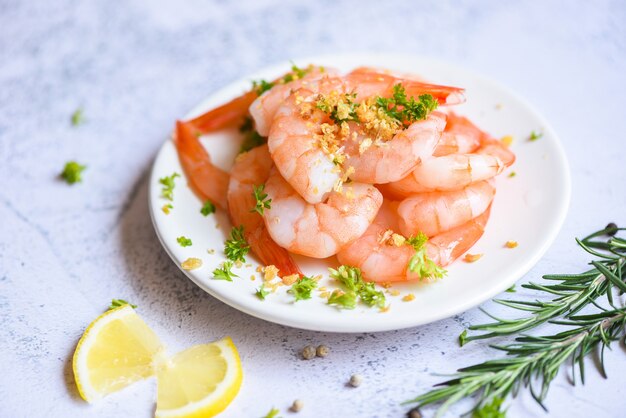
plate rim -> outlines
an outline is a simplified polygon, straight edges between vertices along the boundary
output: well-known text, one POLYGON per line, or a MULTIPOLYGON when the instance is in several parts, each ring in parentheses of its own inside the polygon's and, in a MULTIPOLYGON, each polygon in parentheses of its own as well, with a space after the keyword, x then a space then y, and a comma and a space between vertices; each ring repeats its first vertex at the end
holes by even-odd
MULTIPOLYGON (((314 320, 308 321, 293 321, 283 316, 251 309, 233 298, 229 298, 197 279, 189 272, 183 269, 165 241, 155 219, 157 207, 153 205, 155 189, 149 186, 148 203, 151 221, 160 243, 170 258, 183 274, 204 291, 220 301, 240 311, 257 318, 285 326, 319 332, 348 333, 381 332, 411 328, 436 322, 464 312, 477 306, 509 288, 536 265, 554 242, 566 219, 571 201, 572 188, 570 166, 560 138, 549 122, 524 98, 507 86, 499 82, 472 70, 468 70, 456 64, 426 56, 412 54, 373 52, 371 53, 329 54, 299 57, 293 60, 278 62, 264 67, 250 74, 239 77, 220 88, 209 93, 184 115, 183 119, 191 118, 200 112, 213 97, 222 95, 236 88, 244 82, 289 66, 292 62, 326 62, 339 59, 360 60, 370 60, 374 58, 384 60, 415 60, 446 67, 456 72, 461 72, 503 92, 523 106, 541 125, 544 132, 548 132, 550 137, 554 138, 553 144, 557 150, 556 154, 563 167, 562 171, 564 186, 563 191, 564 197, 560 200, 556 218, 544 235, 541 247, 529 257, 513 272, 509 273, 510 281, 502 281, 497 285, 492 286, 459 304, 445 306, 434 314, 427 316, 425 320, 419 317, 414 317, 410 320, 383 322, 372 324, 365 321, 358 325, 352 324, 347 328, 341 320, 334 323, 319 323, 314 320)), ((149 179, 151 185, 159 179, 156 170, 157 162, 166 151, 168 146, 174 146, 170 136, 161 145, 152 163, 149 179)))

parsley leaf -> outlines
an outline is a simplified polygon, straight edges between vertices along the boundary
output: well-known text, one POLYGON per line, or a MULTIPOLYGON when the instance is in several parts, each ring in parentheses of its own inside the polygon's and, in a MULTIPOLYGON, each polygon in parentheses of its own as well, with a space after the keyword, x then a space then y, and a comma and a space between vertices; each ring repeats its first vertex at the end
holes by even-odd
POLYGON ((213 273, 214 279, 218 280, 233 281, 233 277, 240 277, 232 272, 233 262, 231 261, 225 261, 221 267, 214 269, 213 273))
POLYGON ((312 66, 310 66, 306 68, 300 68, 293 63, 292 62, 291 72, 287 74, 283 77, 283 83, 288 83, 295 80, 303 78, 312 68, 312 66))
POLYGON ((206 217, 210 214, 215 213, 216 209, 215 205, 210 201, 208 199, 204 204, 200 211, 202 215, 206 217))
POLYGON ((427 257, 425 245, 429 238, 424 233, 420 232, 415 237, 411 237, 406 240, 406 244, 412 246, 416 252, 409 261, 409 270, 418 274, 420 278, 441 278, 448 273, 446 270, 440 267, 433 261, 427 257))
POLYGON ((514 293, 516 292, 515 285, 512 285, 511 287, 506 290, 506 292, 510 293, 514 293))
POLYGON ((242 225, 238 227, 234 227, 231 231, 230 238, 225 241, 225 245, 224 252, 229 260, 234 261, 238 261, 245 262, 245 257, 249 251, 250 248, 244 236, 244 229, 242 225))
POLYGON ((535 141, 539 139, 543 136, 543 133, 538 133, 533 130, 530 134, 529 137, 529 141, 535 141))
POLYGON ((172 175, 163 177, 159 179, 159 183, 163 186, 161 196, 162 197, 168 200, 173 201, 173 191, 175 187, 175 178, 181 176, 177 173, 173 173, 172 175))
POLYGON ((74 161, 71 161, 66 163, 64 168, 60 175, 68 184, 74 184, 82 181, 81 173, 86 169, 86 166, 78 163, 74 161))
POLYGON ((192 244, 192 240, 186 237, 182 236, 181 236, 177 238, 177 242, 178 242, 180 246, 185 247, 191 246, 192 244))
POLYGON ((387 115, 403 124, 409 124, 426 118, 431 111, 435 110, 439 105, 432 95, 428 94, 419 95, 417 100, 413 97, 408 98, 405 89, 402 84, 398 84, 393 87, 393 94, 391 98, 377 97, 376 103, 387 115))
POLYGON ((126 301, 127 300, 119 299, 113 299, 109 307, 109 309, 114 309, 118 307, 126 305, 130 305, 133 309, 137 309, 137 305, 135 305, 126 301))
POLYGON ((265 299, 268 294, 271 292, 265 289, 265 285, 264 283, 256 290, 255 295, 261 300, 265 300, 265 299))
POLYGON ((277 416, 280 412, 279 409, 275 408, 273 408, 262 418, 281 418, 277 416))
POLYGON ((503 399, 495 396, 490 404, 485 404, 479 409, 474 410, 472 414, 472 418, 506 418, 506 411, 501 411, 500 409, 503 399))
POLYGON ((331 294, 328 299, 328 304, 333 305, 337 305, 345 309, 354 309, 356 306, 356 292, 344 292, 339 289, 335 289, 331 294))
POLYGON ((261 215, 265 214, 264 213, 264 209, 271 209, 271 205, 272 199, 267 197, 269 196, 264 191, 265 185, 264 184, 257 186, 253 186, 253 196, 256 201, 256 205, 250 212, 257 212, 261 215))
POLYGON ((290 293, 294 295, 295 301, 302 300, 311 299, 311 294, 312 290, 316 288, 318 284, 316 280, 310 277, 304 276, 294 283, 288 291, 290 293))
POLYGON ((243 153, 262 145, 267 142, 267 138, 260 135, 254 128, 253 121, 251 117, 246 117, 242 125, 240 126, 239 131, 244 135, 244 139, 242 143, 240 148, 239 153, 243 153))
POLYGON ((274 83, 261 79, 261 80, 252 82, 252 89, 255 91, 258 96, 262 95, 263 93, 273 88, 274 87, 274 83))
POLYGON ((78 126, 84 123, 84 119, 83 110, 82 108, 78 108, 72 113, 71 118, 71 125, 74 126, 78 126))
POLYGON ((465 330, 458 336, 459 344, 461 347, 464 346, 467 341, 467 330, 465 330))
MULTIPOLYGON (((359 268, 343 265, 335 269, 329 268, 330 276, 341 283, 345 291, 344 294, 353 294, 354 297, 350 296, 343 297, 340 301, 346 300, 350 301, 354 298, 355 305, 349 308, 350 310, 356 306, 356 297, 358 296, 361 301, 370 307, 377 306, 380 308, 384 307, 386 300, 383 292, 376 290, 375 283, 367 282, 363 280, 361 272, 359 268)), ((340 298, 342 295, 336 295, 336 298, 340 298)), ((337 304, 343 305, 341 302, 337 304)))
POLYGON ((320 96, 316 103, 316 107, 329 115, 330 119, 334 121, 337 125, 346 122, 353 121, 358 122, 359 120, 356 112, 358 104, 354 102, 356 95, 355 93, 350 94, 344 94, 342 99, 337 103, 332 104, 326 96, 320 96))

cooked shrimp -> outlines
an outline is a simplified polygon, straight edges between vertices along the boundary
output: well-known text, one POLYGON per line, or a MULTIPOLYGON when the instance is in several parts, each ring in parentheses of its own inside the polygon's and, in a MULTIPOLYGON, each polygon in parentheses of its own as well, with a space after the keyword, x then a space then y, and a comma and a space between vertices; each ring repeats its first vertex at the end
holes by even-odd
POLYGON ((250 113, 255 123, 255 127, 258 133, 262 136, 267 136, 270 130, 271 124, 278 109, 283 101, 294 91, 302 87, 310 89, 316 89, 316 85, 315 81, 325 77, 334 76, 337 72, 335 69, 323 67, 315 67, 311 66, 303 77, 286 83, 277 83, 269 90, 254 100, 249 107, 250 113))
POLYGON ((439 142, 434 152, 433 156, 438 157, 446 155, 458 153, 463 154, 474 152, 481 145, 481 137, 485 134, 465 117, 459 116, 452 112, 448 112, 446 119, 446 126, 439 142))
MULTIPOLYGON (((396 204, 385 201, 375 220, 361 237, 343 248, 336 256, 341 264, 359 267, 365 280, 377 282, 390 282, 405 281, 421 279, 418 273, 409 270, 409 264, 416 251, 410 246, 387 238, 391 232, 398 230, 396 210, 396 204)), ((449 264, 459 257, 475 244, 482 235, 489 215, 489 208, 482 215, 444 233, 434 236, 426 244, 426 255, 438 265, 443 267, 449 264)))
POLYGON ((272 164, 266 144, 238 156, 232 169, 227 196, 230 216, 233 225, 243 227, 245 237, 253 252, 264 265, 273 265, 279 269, 279 277, 296 274, 303 275, 288 252, 273 241, 268 232, 261 215, 251 210, 256 202, 253 193, 254 186, 264 184, 268 177, 272 164))
POLYGON ((230 175, 212 164, 210 156, 200 142, 194 130, 193 126, 186 122, 177 121, 174 139, 178 152, 181 164, 190 186, 195 193, 203 200, 209 200, 222 208, 226 208, 226 193, 230 175))
MULTIPOLYGON (((406 177, 385 187, 385 192, 393 196, 409 196, 415 193, 434 191, 445 191, 462 189, 470 184, 492 178, 499 174, 508 166, 514 163, 515 155, 500 141, 493 139, 487 134, 479 130, 480 134, 480 146, 473 153, 465 154, 450 154, 425 160, 421 163, 406 177)), ((477 129, 467 118, 463 123, 470 125, 477 129)))
POLYGON ((372 145, 363 150, 363 143, 368 140, 366 135, 357 132, 358 128, 352 127, 351 130, 356 133, 350 136, 345 145, 348 157, 346 165, 354 168, 354 172, 350 177, 355 181, 379 184, 397 181, 405 177, 424 159, 431 157, 438 142, 445 125, 445 115, 440 112, 431 112, 425 120, 413 123, 407 128, 399 132, 386 142, 372 145))
POLYGON ((347 244, 362 235, 375 217, 382 202, 382 196, 374 186, 357 183, 351 183, 345 186, 343 193, 332 192, 325 203, 309 204, 289 185, 276 169, 272 169, 265 185, 265 191, 271 200, 271 208, 264 211, 265 224, 271 236, 276 243, 294 253, 316 258, 324 258, 334 255, 347 244))
POLYGON ((492 181, 482 181, 470 185, 463 189, 456 191, 420 193, 409 197, 401 201, 398 207, 399 225, 399 231, 406 236, 413 236, 421 232, 431 237, 461 225, 483 213, 490 205, 495 194, 495 188, 492 181))

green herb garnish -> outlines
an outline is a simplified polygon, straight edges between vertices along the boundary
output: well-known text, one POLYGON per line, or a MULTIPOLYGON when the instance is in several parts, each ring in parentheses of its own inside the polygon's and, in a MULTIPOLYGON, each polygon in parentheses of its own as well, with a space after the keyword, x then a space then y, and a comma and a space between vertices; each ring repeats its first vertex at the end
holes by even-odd
POLYGON ((232 272, 233 262, 231 261, 225 261, 222 266, 213 270, 213 278, 217 280, 233 281, 233 277, 240 277, 232 272))
POLYGON ((173 173, 172 175, 163 177, 159 179, 159 183, 163 186, 161 196, 162 197, 168 200, 173 201, 173 191, 175 187, 175 178, 180 177, 179 173, 173 173))
POLYGON ((126 305, 130 305, 133 309, 137 309, 137 305, 132 304, 122 299, 113 299, 109 307, 109 309, 114 309, 118 307, 126 305))
POLYGON ((511 171, 508 175, 509 178, 512 178, 516 176, 516 172, 515 171, 511 171))
POLYGON ((185 247, 191 246, 192 244, 192 240, 186 237, 182 236, 181 236, 177 238, 177 242, 178 242, 180 246, 185 247))
POLYGON ((244 233, 244 229, 242 225, 238 227, 234 227, 231 231, 230 238, 225 241, 225 245, 224 252, 227 258, 232 261, 238 261, 245 262, 245 257, 249 251, 250 248, 245 238, 244 233))
POLYGON ((512 285, 511 287, 506 290, 506 292, 510 293, 514 293, 516 292, 515 285, 512 285))
POLYGON ((317 286, 317 281, 311 277, 303 276, 297 281, 292 285, 288 292, 294 295, 295 301, 302 300, 311 299, 311 293, 317 286))
POLYGON ((252 89, 255 91, 258 96, 262 95, 263 93, 273 88, 274 87, 274 83, 261 79, 261 80, 252 82, 252 89))
POLYGON ((529 137, 529 141, 535 141, 539 139, 543 136, 543 133, 538 133, 533 130, 533 132, 532 130, 529 137))
POLYGON ((420 232, 415 236, 407 239, 406 244, 412 246, 416 252, 409 261, 409 269, 411 272, 418 273, 420 278, 441 278, 448 273, 446 270, 440 267, 433 261, 427 257, 426 249, 425 245, 429 238, 424 233, 420 232))
POLYGON ((360 269, 355 267, 342 265, 335 269, 329 268, 330 277, 340 282, 343 288, 343 294, 353 294, 353 296, 347 296, 342 298, 341 294, 335 295, 335 300, 339 299, 341 301, 348 301, 347 306, 343 303, 336 303, 336 304, 353 309, 356 305, 357 296, 362 302, 371 307, 376 306, 382 309, 385 305, 385 296, 383 292, 376 290, 375 284, 370 282, 364 282, 360 269), (354 300, 354 305, 349 301, 354 300))
POLYGON ((277 416, 280 412, 279 409, 275 408, 273 408, 262 418, 281 418, 277 416))
POLYGON ((354 121, 358 122, 358 117, 356 111, 358 104, 354 102, 356 95, 355 93, 343 94, 343 100, 336 104, 331 104, 326 96, 321 96, 316 102, 316 107, 329 115, 330 119, 334 121, 337 124, 341 124, 345 122, 354 121))
POLYGON ((472 418, 506 418, 506 412, 501 410, 500 408, 503 402, 503 399, 499 397, 494 397, 491 403, 484 404, 481 408, 474 410, 472 414, 472 418))
POLYGON ((264 283, 256 290, 255 295, 261 300, 265 300, 265 299, 268 294, 271 292, 265 289, 265 285, 264 283))
MULTIPOLYGON (((521 287, 539 292, 545 297, 533 296, 531 300, 494 299, 497 303, 525 313, 522 317, 502 319, 489 315, 494 320, 484 324, 470 326, 469 330, 484 333, 468 336, 467 329, 458 337, 461 345, 476 340, 517 335, 513 342, 491 346, 506 353, 505 357, 493 359, 461 369, 447 381, 409 402, 417 402, 419 407, 429 404, 442 403, 436 415, 442 416, 450 405, 466 397, 477 396, 474 412, 480 413, 489 400, 495 398, 504 399, 510 395, 515 396, 520 388, 529 388, 533 397, 542 407, 551 382, 558 374, 560 368, 570 360, 573 368, 578 367, 581 380, 585 377, 584 363, 587 356, 597 353, 599 371, 606 378, 603 351, 613 342, 626 338, 626 307, 619 303, 619 298, 626 290, 626 239, 614 235, 625 230, 612 223, 582 239, 575 239, 582 249, 597 258, 590 262, 591 269, 579 274, 552 274, 543 276, 545 283, 528 282, 521 287), (547 322, 560 327, 554 334, 535 336, 527 332, 547 322)), ((501 401, 493 401, 491 410, 499 408, 501 401)), ((572 372, 573 384, 576 374, 572 372)), ((480 417, 493 415, 474 415, 480 417)))
POLYGON ((335 289, 331 294, 328 299, 328 305, 336 305, 342 308, 347 309, 352 309, 356 308, 357 296, 355 292, 345 292, 339 289, 335 289))
POLYGON ((210 214, 215 213, 216 209, 215 205, 210 201, 208 200, 204 202, 203 206, 200 211, 202 215, 206 217, 210 214))
POLYGON ((405 89, 402 84, 398 84, 393 87, 393 94, 391 98, 376 97, 376 104, 389 116, 402 124, 409 124, 419 120, 423 120, 427 117, 429 113, 437 108, 438 104, 432 95, 428 94, 419 95, 417 100, 413 97, 407 98, 405 89))
POLYGON ((83 110, 82 108, 78 108, 72 113, 71 118, 71 125, 74 126, 78 126, 84 123, 84 119, 83 110))
POLYGON ((239 153, 243 153, 248 151, 259 146, 263 145, 267 142, 267 138, 261 136, 254 128, 253 121, 251 117, 246 117, 242 125, 240 126, 239 131, 244 135, 244 139, 240 148, 239 153))
POLYGON ((83 180, 81 176, 82 172, 86 169, 86 166, 78 163, 74 161, 71 161, 66 163, 64 168, 60 175, 60 177, 64 179, 68 184, 74 184, 83 180))
POLYGON ((264 209, 271 209, 271 205, 272 199, 268 197, 267 193, 264 192, 265 186, 264 184, 257 186, 253 186, 253 196, 256 201, 256 205, 250 212, 256 212, 263 216, 264 213, 264 209))
POLYGON ((306 68, 300 68, 293 63, 292 62, 291 73, 286 74, 283 78, 283 83, 288 83, 295 80, 303 78, 307 73, 311 71, 312 67, 313 66, 310 66, 306 68))

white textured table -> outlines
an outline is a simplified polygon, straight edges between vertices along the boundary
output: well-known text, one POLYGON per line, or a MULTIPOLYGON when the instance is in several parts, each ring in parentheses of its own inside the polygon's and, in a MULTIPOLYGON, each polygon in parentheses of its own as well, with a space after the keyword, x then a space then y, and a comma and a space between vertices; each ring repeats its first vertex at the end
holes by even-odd
MULTIPOLYGON (((117 296, 138 303, 141 313, 173 351, 230 334, 240 348, 246 376, 240 395, 223 417, 261 417, 274 405, 284 411, 295 397, 307 404, 299 416, 399 417, 408 409, 399 403, 423 392, 442 378, 434 375, 495 356, 483 342, 458 348, 456 338, 466 324, 486 319, 477 309, 427 326, 402 331, 359 335, 314 333, 291 329, 257 320, 220 303, 196 287, 177 270, 158 243, 147 212, 147 173, 156 152, 172 127, 173 120, 221 85, 273 62, 305 55, 356 50, 405 51, 454 62, 503 82, 531 101, 551 122, 564 141, 573 174, 573 199, 565 227, 546 256, 522 281, 550 272, 578 271, 587 260, 572 240, 612 221, 626 225, 624 98, 626 94, 626 7, 620 2, 480 2, 361 2, 335 1, 285 3, 277 1, 235 2, 167 1, 38 1, 0 0, 0 213, 0 417, 149 417, 153 411, 155 381, 143 382, 90 407, 76 397, 70 361, 74 346, 86 325, 117 296), (88 164, 83 183, 71 188, 54 178, 69 158, 88 164), (296 352, 307 343, 329 344, 333 353, 326 359, 304 362, 296 352), (69 115, 82 105, 87 122, 76 129, 69 126, 69 115), (366 378, 359 389, 347 389, 344 382, 356 371, 366 378)), ((564 372, 556 378, 546 403, 554 417, 623 416, 626 404, 624 347, 617 345, 606 357, 609 380, 601 379, 590 362, 586 386, 571 387, 564 372)), ((511 403, 510 417, 546 416, 527 395, 511 403)), ((500 310, 490 302, 485 304, 492 312, 500 310)), ((453 411, 463 412, 468 402, 453 411)))

